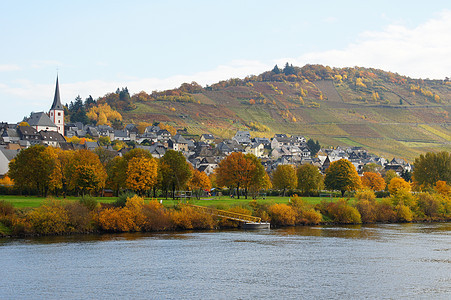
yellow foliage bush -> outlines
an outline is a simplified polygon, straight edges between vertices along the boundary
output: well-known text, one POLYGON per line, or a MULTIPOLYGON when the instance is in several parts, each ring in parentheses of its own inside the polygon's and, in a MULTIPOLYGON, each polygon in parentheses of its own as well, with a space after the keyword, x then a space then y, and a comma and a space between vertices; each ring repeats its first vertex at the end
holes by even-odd
POLYGON ((283 226, 294 225, 295 223, 296 218, 296 214, 294 210, 293 210, 291 206, 284 204, 274 204, 269 207, 269 214, 271 219, 271 223, 276 226, 283 226))
POLYGON ((413 214, 410 208, 407 206, 403 204, 398 204, 396 207, 396 214, 399 222, 411 222, 413 219, 413 214))
POLYGON ((34 231, 39 234, 60 234, 65 233, 69 231, 69 221, 70 221, 68 213, 61 201, 53 200, 48 200, 43 204, 39 207, 33 210, 28 214, 27 218, 31 225, 34 231))
POLYGON ((361 215, 357 209, 349 205, 345 199, 340 199, 336 202, 323 202, 320 204, 321 212, 329 218, 334 222, 344 224, 356 224, 361 223, 361 215))
POLYGON ((292 208, 295 213, 295 224, 301 224, 306 225, 319 224, 322 220, 322 216, 320 212, 316 211, 313 207, 302 200, 299 196, 295 194, 294 196, 290 198, 290 202, 289 204, 292 208))
POLYGON ((215 223, 211 215, 204 213, 198 211, 191 207, 187 206, 183 206, 178 210, 172 211, 172 219, 174 224, 176 228, 181 229, 212 229, 215 227, 215 223))

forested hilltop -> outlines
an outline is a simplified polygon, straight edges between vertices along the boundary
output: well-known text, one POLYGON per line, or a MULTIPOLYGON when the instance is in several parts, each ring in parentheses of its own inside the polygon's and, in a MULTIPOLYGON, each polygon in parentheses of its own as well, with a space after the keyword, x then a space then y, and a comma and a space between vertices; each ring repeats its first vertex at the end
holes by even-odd
POLYGON ((276 133, 303 135, 316 140, 327 146, 361 146, 376 154, 387 157, 396 156, 410 160, 422 153, 429 151, 451 150, 450 118, 451 81, 447 77, 443 80, 414 79, 394 73, 370 68, 332 68, 319 65, 293 66, 287 63, 284 67, 276 66, 270 71, 240 79, 234 78, 203 87, 195 82, 182 84, 179 88, 148 93, 143 91, 131 95, 126 87, 96 99, 89 98, 84 102, 79 98, 68 106, 69 121, 81 121, 85 123, 110 124, 118 128, 127 123, 144 124, 162 123, 183 130, 185 134, 194 135, 209 133, 219 137, 230 138, 238 130, 249 130, 253 136, 271 137, 276 133), (113 116, 117 111, 121 118, 113 116))

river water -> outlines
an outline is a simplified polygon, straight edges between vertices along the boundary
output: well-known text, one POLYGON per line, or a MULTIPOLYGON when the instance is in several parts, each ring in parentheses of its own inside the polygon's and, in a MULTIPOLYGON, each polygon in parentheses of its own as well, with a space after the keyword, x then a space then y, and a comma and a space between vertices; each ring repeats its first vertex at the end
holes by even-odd
POLYGON ((249 231, 233 230, 229 231, 140 234, 93 235, 0 240, 0 299, 209 299, 451 299, 451 223, 435 224, 393 224, 389 225, 294 227, 273 230, 249 231))

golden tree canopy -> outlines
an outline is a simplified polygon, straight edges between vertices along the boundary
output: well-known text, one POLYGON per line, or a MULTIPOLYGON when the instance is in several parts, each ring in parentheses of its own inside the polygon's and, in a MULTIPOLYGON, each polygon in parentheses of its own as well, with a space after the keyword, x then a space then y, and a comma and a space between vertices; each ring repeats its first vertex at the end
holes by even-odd
POLYGON ((374 191, 380 191, 384 189, 386 185, 384 178, 378 173, 370 172, 365 172, 362 177, 361 179, 362 183, 362 185, 374 191))

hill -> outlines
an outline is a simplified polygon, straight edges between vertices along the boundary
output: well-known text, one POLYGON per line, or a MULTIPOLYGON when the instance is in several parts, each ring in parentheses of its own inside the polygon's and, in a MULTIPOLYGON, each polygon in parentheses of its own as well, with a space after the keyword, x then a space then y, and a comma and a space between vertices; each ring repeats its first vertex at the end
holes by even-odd
POLYGON ((120 111, 126 122, 166 122, 180 129, 185 128, 191 134, 211 133, 221 137, 231 137, 238 130, 249 130, 253 136, 263 136, 270 137, 275 133, 281 133, 301 135, 318 140, 324 146, 361 146, 376 154, 388 157, 401 157, 411 161, 421 153, 428 151, 451 150, 450 114, 451 84, 448 78, 444 80, 430 80, 414 79, 393 73, 375 69, 363 68, 332 68, 319 65, 307 65, 301 68, 287 64, 283 69, 276 66, 273 70, 254 76, 249 76, 243 79, 230 79, 203 88, 196 83, 184 84, 177 89, 148 94, 143 92, 134 95, 122 103, 116 96, 113 100, 107 95, 97 101, 106 102, 120 111))

